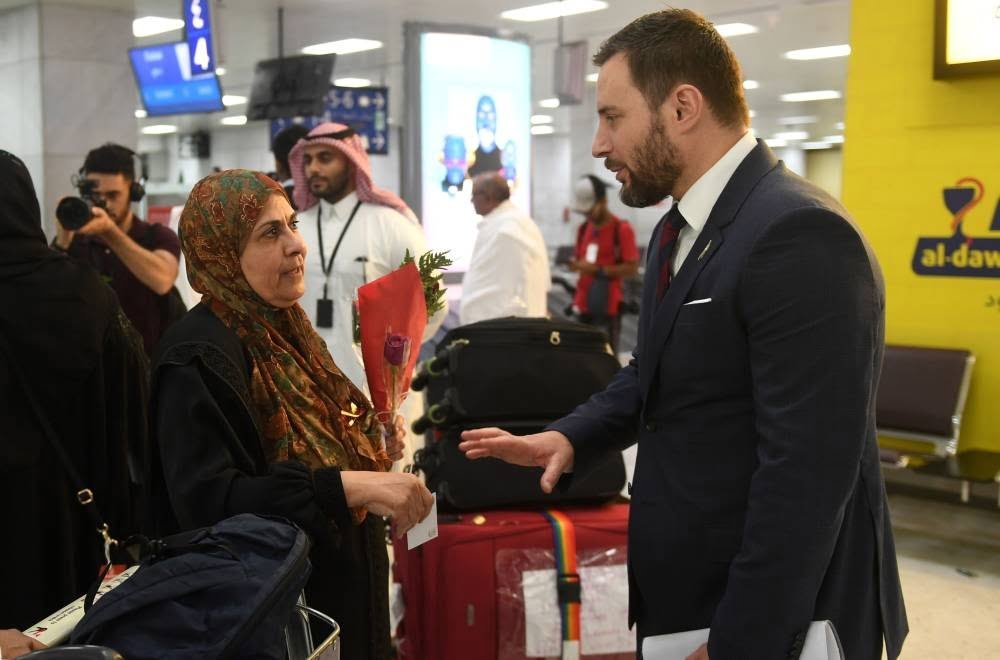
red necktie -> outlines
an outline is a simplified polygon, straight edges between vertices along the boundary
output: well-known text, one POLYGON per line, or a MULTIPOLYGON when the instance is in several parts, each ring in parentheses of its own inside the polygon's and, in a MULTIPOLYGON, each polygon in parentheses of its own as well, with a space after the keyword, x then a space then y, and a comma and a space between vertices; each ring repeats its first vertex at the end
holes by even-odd
POLYGON ((657 290, 657 303, 662 299, 670 283, 672 257, 680 231, 686 223, 678 208, 679 204, 675 203, 662 220, 662 227, 659 242, 659 249, 658 253, 660 268, 657 290))

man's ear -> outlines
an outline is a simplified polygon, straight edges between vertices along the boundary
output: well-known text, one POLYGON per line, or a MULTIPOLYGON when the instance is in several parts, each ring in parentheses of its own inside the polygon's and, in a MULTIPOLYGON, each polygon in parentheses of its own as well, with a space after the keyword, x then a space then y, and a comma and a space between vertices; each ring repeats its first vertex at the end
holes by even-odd
POLYGON ((670 119, 679 131, 684 132, 690 130, 699 123, 707 108, 705 98, 697 87, 685 83, 677 86, 670 94, 665 105, 669 107, 670 119))

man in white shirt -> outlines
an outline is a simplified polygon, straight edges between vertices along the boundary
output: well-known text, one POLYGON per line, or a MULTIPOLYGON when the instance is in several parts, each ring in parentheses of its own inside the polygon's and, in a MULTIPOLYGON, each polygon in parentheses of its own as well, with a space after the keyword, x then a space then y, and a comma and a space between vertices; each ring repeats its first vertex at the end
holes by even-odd
POLYGON ((476 213, 482 216, 469 267, 463 279, 460 318, 463 325, 487 319, 512 316, 527 317, 545 317, 547 312, 547 295, 550 285, 550 276, 547 252, 541 232, 534 221, 522 212, 511 202, 509 185, 501 173, 486 173, 478 176, 473 180, 472 200, 476 213))
MULTIPOLYGON (((353 383, 365 392, 369 393, 360 347, 353 339, 353 317, 358 288, 399 268, 407 251, 416 258, 427 251, 425 238, 414 214, 398 196, 374 185, 367 153, 354 129, 328 121, 314 128, 292 148, 289 157, 298 216, 298 229, 309 248, 305 266, 306 292, 301 302, 316 330, 325 341, 336 364, 353 383)), ((419 397, 410 396, 400 411, 408 421, 422 414, 419 397)), ((429 339, 445 319, 446 309, 429 318, 423 340, 429 339)), ((407 445, 407 459, 416 439, 411 437, 407 445)))

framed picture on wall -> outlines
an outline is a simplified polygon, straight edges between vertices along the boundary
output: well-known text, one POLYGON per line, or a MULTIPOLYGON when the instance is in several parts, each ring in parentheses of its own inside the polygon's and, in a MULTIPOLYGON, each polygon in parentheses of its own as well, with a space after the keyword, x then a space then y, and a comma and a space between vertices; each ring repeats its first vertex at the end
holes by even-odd
POLYGON ((982 74, 1000 74, 1000 0, 936 0, 935 31, 934 78, 939 79, 982 74))

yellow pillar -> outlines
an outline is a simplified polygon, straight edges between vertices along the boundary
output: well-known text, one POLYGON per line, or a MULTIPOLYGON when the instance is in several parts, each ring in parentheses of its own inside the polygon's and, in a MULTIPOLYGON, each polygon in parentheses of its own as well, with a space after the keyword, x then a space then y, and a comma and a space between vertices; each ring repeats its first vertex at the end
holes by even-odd
POLYGON ((884 271, 887 291, 887 343, 971 349, 977 358, 959 448, 1000 450, 1000 328, 1000 74, 944 80, 933 80, 934 36, 934 2, 907 0, 861 0, 852 3, 851 53, 848 72, 843 181, 843 200, 873 244, 884 271), (958 234, 952 225, 964 205, 958 234))

